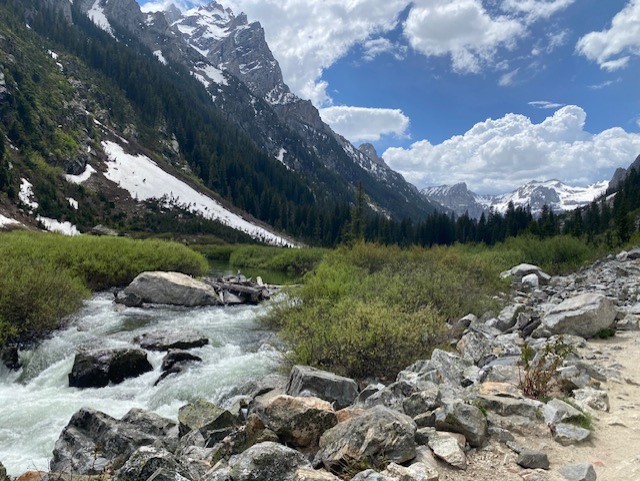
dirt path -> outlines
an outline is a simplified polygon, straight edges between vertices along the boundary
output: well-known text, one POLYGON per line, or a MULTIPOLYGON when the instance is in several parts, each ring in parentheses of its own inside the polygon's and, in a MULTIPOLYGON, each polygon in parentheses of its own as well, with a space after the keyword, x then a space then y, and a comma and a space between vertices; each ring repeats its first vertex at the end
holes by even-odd
POLYGON ((554 441, 546 428, 542 424, 537 433, 526 437, 516 436, 520 444, 547 452, 552 470, 524 470, 515 463, 516 455, 504 445, 493 441, 482 449, 469 453, 467 471, 457 471, 439 463, 440 481, 567 481, 556 472, 562 466, 578 463, 591 463, 595 468, 598 481, 640 481, 640 332, 620 332, 612 339, 588 342, 590 349, 595 352, 596 358, 593 362, 603 367, 612 368, 612 377, 601 387, 609 392, 610 412, 593 412, 594 431, 590 440, 582 445, 564 447, 554 441))
POLYGON ((554 452, 557 461, 572 462, 590 462, 595 466, 598 481, 640 481, 640 332, 623 332, 608 340, 591 342, 602 354, 602 365, 608 367, 620 367, 620 379, 610 379, 605 385, 609 392, 610 406, 610 413, 594 412, 594 426, 593 441, 589 444, 571 449, 554 452))

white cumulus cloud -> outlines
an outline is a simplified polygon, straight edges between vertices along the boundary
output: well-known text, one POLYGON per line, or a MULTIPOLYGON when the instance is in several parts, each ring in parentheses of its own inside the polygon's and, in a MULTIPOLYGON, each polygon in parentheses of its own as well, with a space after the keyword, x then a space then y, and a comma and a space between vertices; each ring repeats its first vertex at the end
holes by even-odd
POLYGON ((408 148, 390 148, 383 155, 386 162, 418 187, 465 182, 474 190, 480 193, 497 193, 509 191, 530 180, 543 180, 555 178, 578 185, 582 185, 610 178, 615 168, 628 166, 640 152, 640 134, 629 133, 617 127, 593 135, 585 130, 586 112, 573 104, 562 108, 538 124, 533 123, 527 116, 510 113, 499 119, 491 119, 478 123, 463 135, 455 136, 435 146, 426 140, 417 141, 408 148))
POLYGON ((372 142, 380 140, 382 136, 390 135, 398 137, 406 137, 410 122, 409 118, 398 109, 371 108, 344 106, 334 106, 319 110, 323 120, 327 123, 338 133, 353 143, 372 142))
POLYGON ((426 56, 450 56, 454 70, 463 73, 478 73, 484 65, 492 63, 496 52, 499 47, 510 49, 514 47, 517 39, 525 35, 526 31, 525 26, 517 20, 506 16, 491 16, 480 0, 416 0, 404 25, 404 33, 412 47, 426 56))
POLYGON ((597 62, 601 68, 610 71, 618 70, 627 66, 632 56, 640 56, 640 0, 630 0, 623 10, 615 15, 609 29, 597 32, 591 32, 580 38, 575 49, 590 60, 597 62))

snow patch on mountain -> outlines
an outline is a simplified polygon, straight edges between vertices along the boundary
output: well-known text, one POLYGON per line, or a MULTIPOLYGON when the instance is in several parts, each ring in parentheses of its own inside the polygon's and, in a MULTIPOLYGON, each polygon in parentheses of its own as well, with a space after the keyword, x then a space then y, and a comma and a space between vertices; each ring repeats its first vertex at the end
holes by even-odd
POLYGON ((65 180, 71 183, 77 184, 81 184, 86 181, 90 178, 92 174, 96 173, 96 171, 90 164, 86 164, 84 172, 78 175, 74 175, 70 174, 65 175, 65 180))
POLYGON ((154 55, 162 64, 167 65, 167 62, 163 55, 161 50, 157 50, 153 52, 154 55))
POLYGON ((32 189, 32 185, 26 178, 21 178, 20 191, 18 195, 21 202, 28 207, 33 210, 37 209, 39 207, 39 203, 34 200, 34 194, 32 189))
POLYGON ((1 214, 0 215, 0 229, 2 229, 6 227, 6 226, 15 225, 19 225, 22 224, 18 221, 14 219, 5 216, 1 214))
POLYGON ((106 32, 114 38, 114 33, 112 28, 101 4, 101 0, 95 0, 94 4, 87 12, 87 16, 91 19, 94 24, 106 32))
POLYGON ((215 200, 197 191, 192 187, 161 169, 154 161, 143 155, 133 155, 126 152, 119 144, 109 141, 103 141, 102 146, 109 159, 105 176, 110 180, 129 192, 132 197, 138 200, 157 199, 166 198, 172 204, 180 204, 190 211, 209 219, 216 220, 237 230, 247 233, 252 237, 272 245, 295 246, 292 242, 246 220, 240 216, 228 210, 215 200))
POLYGON ((81 235, 76 226, 67 221, 59 221, 55 219, 50 218, 41 216, 37 216, 37 220, 42 223, 46 230, 64 235, 73 237, 74 236, 81 235))

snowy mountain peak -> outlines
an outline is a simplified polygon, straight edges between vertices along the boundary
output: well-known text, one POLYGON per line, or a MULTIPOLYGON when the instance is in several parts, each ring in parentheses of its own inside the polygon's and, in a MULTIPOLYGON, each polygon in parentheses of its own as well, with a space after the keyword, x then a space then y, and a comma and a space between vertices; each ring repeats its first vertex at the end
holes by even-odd
POLYGON ((510 202, 516 207, 524 207, 529 206, 534 216, 540 214, 545 204, 555 211, 568 211, 586 205, 604 193, 608 186, 608 182, 604 181, 584 187, 576 187, 568 185, 557 179, 552 179, 544 181, 533 180, 506 194, 482 196, 469 191, 465 183, 461 183, 450 186, 446 185, 426 188, 421 193, 428 199, 437 202, 443 206, 452 210, 458 215, 468 212, 471 217, 479 217, 483 212, 487 213, 492 209, 497 212, 505 213, 510 202))
POLYGON ((214 1, 208 4, 188 11, 179 19, 172 24, 172 29, 183 37, 189 45, 203 56, 214 66, 221 70, 225 70, 243 81, 252 93, 272 104, 284 104, 298 100, 284 83, 281 70, 266 42, 263 27, 257 22, 249 23, 246 15, 242 13, 236 15, 229 9, 214 1))

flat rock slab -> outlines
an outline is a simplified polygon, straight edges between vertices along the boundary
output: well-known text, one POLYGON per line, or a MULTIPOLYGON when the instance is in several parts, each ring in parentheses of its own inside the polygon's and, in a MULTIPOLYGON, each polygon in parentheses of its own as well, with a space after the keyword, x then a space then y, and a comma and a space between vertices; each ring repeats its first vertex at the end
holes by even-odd
POLYGON ((338 410, 342 409, 352 404, 358 395, 358 388, 357 384, 354 380, 307 366, 297 365, 292 368, 286 390, 286 394, 294 397, 301 396, 317 397, 333 404, 334 408, 338 410))
POLYGON ((140 273, 124 290, 124 296, 137 296, 144 303, 175 305, 189 307, 216 305, 221 304, 218 294, 211 286, 182 273, 153 271, 140 273))
POLYGON ((564 423, 560 423, 554 426, 552 433, 555 440, 563 446, 567 446, 585 441, 590 437, 591 433, 589 430, 569 424, 564 423))
POLYGON ((145 333, 134 338, 134 342, 138 344, 144 349, 156 351, 167 351, 171 349, 181 349, 186 350, 204 346, 209 343, 209 339, 200 333, 186 329, 179 330, 175 329, 162 330, 145 333))
POLYGON ((596 481, 596 474, 594 469, 592 465, 588 463, 582 463, 562 467, 559 471, 562 476, 569 481, 596 481))
POLYGON ((520 450, 520 452, 516 461, 518 465, 526 469, 543 469, 548 470, 550 466, 549 460, 547 454, 543 452, 534 450, 526 449, 520 450))
POLYGON ((437 470, 430 466, 420 462, 418 462, 406 467, 391 462, 382 473, 389 476, 393 479, 404 481, 434 481, 439 479, 439 474, 437 470))
POLYGON ((436 457, 441 459, 450 465, 459 469, 466 470, 467 466, 466 455, 460 446, 456 437, 448 433, 434 433, 429 439, 429 445, 436 457))
POLYGON ((593 337, 599 332, 612 326, 618 313, 612 301, 603 295, 587 293, 566 300, 549 311, 542 321, 542 326, 552 334, 568 334, 588 338, 593 337))

